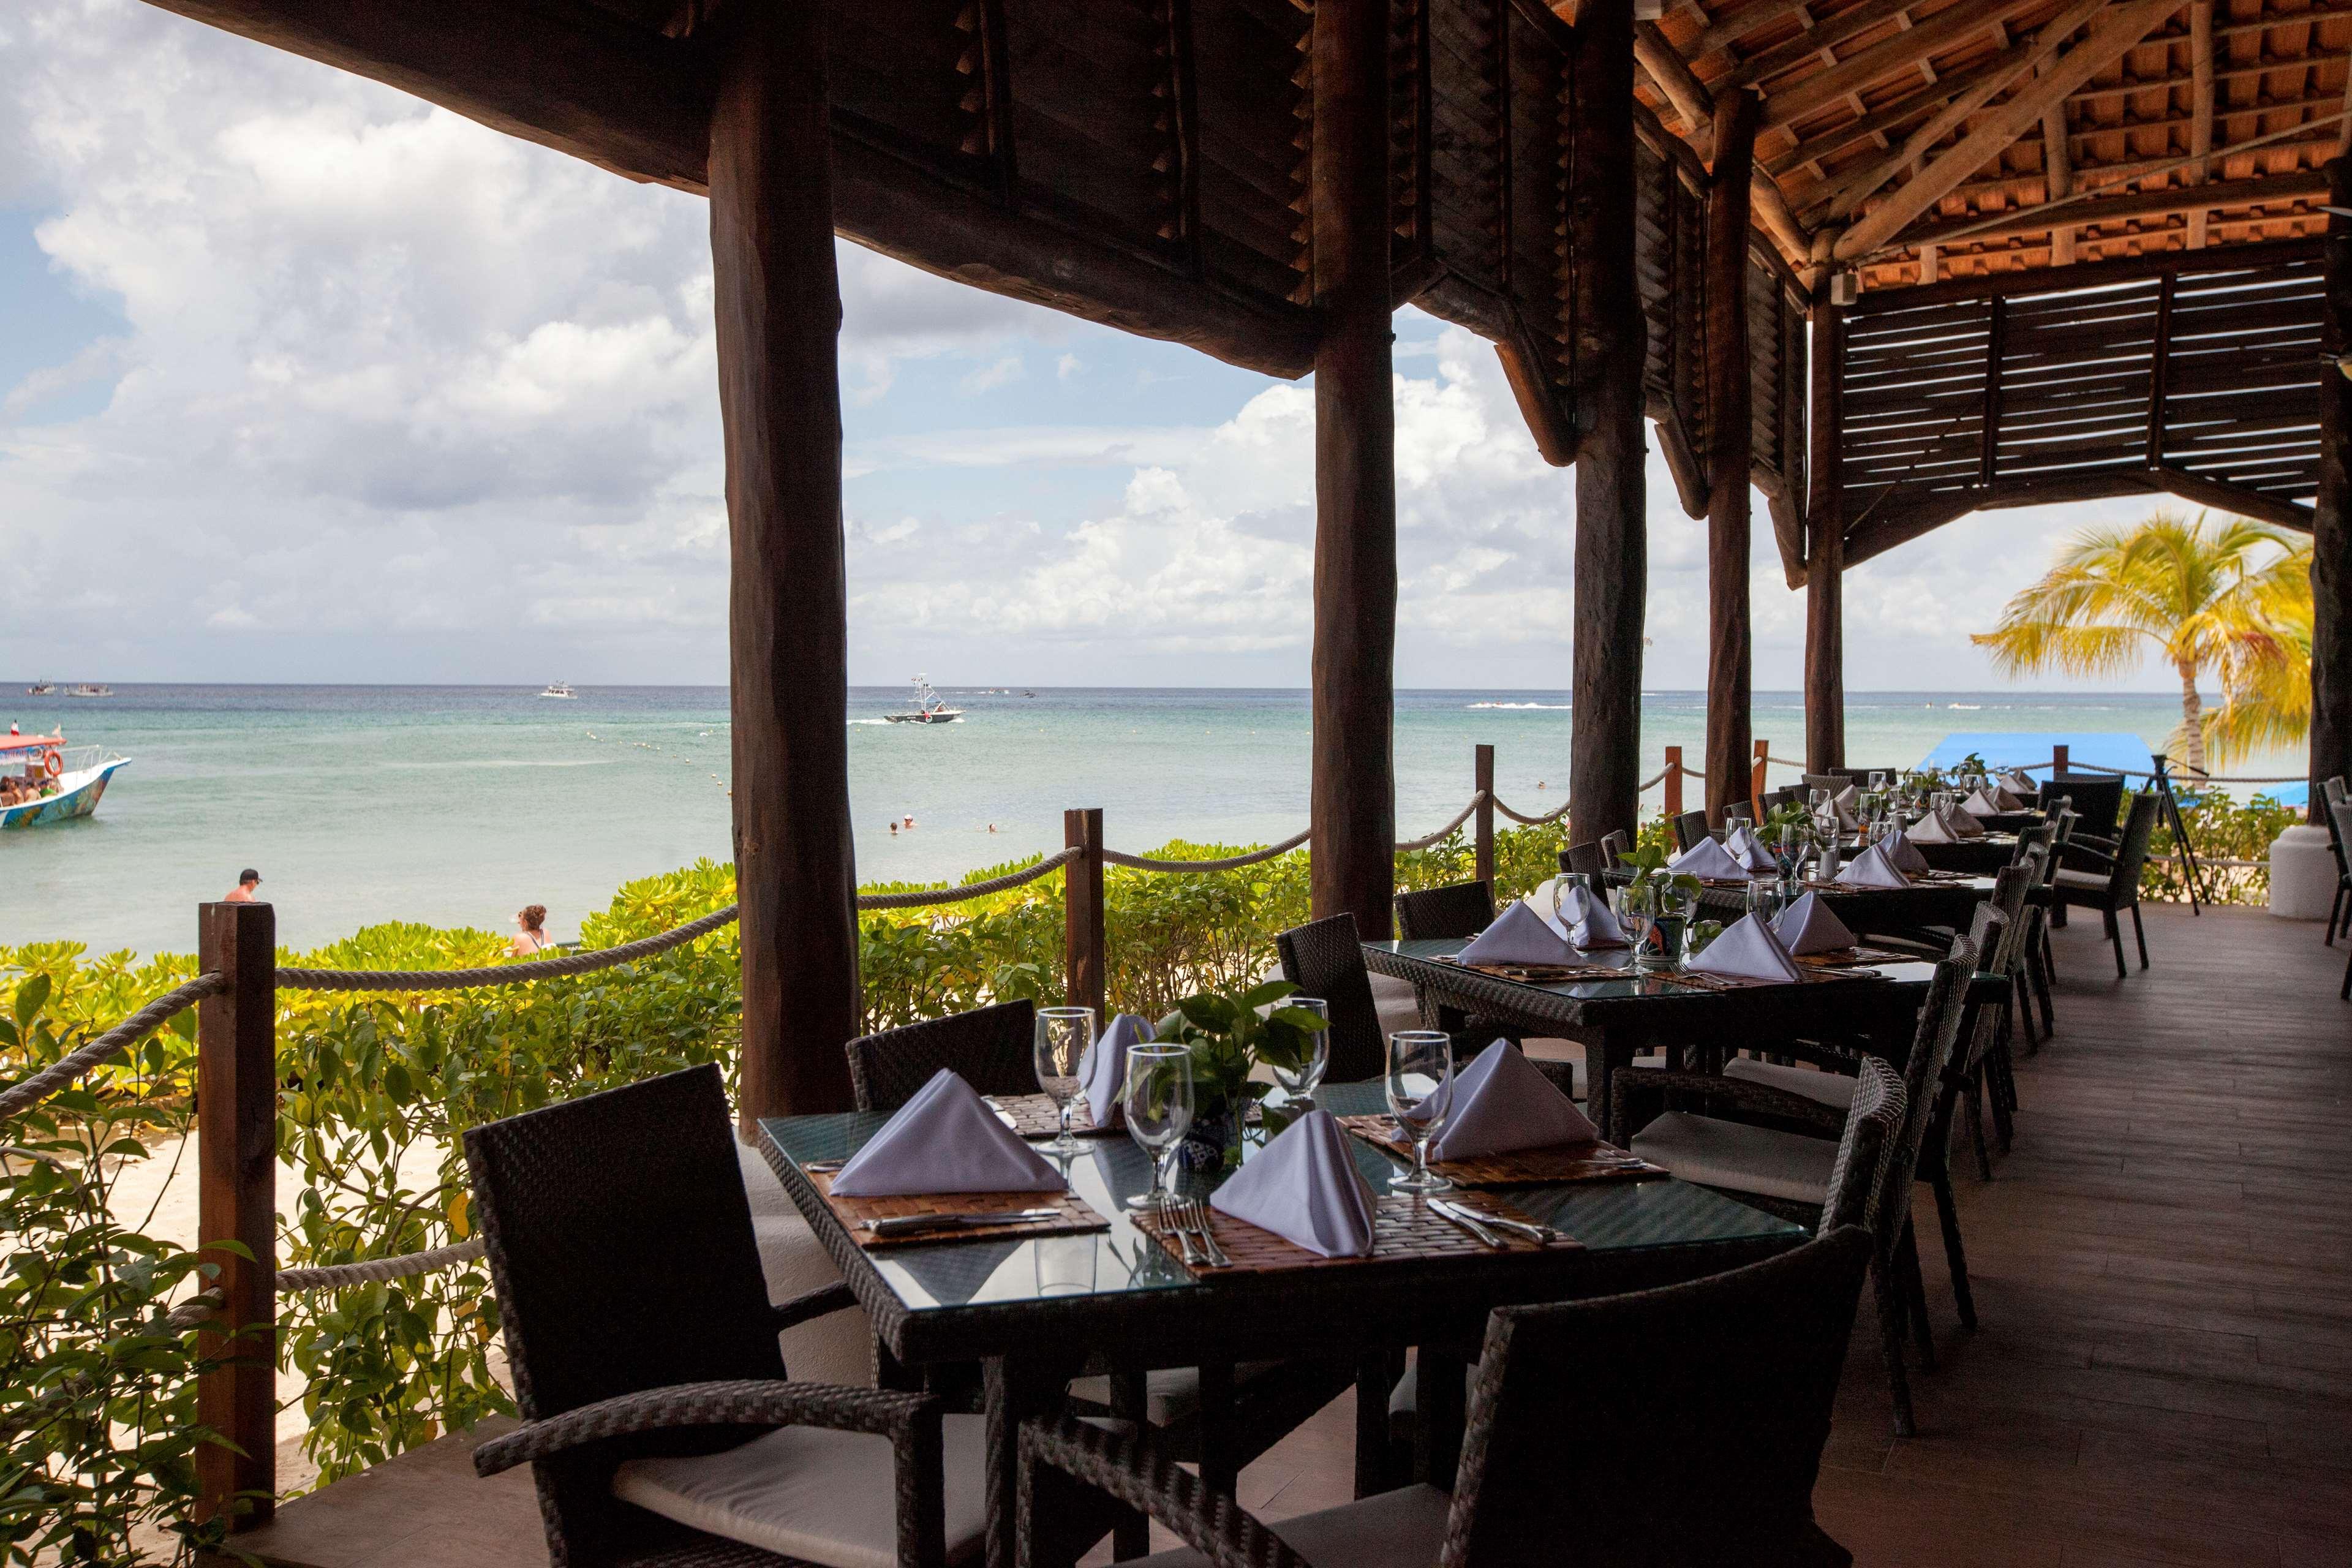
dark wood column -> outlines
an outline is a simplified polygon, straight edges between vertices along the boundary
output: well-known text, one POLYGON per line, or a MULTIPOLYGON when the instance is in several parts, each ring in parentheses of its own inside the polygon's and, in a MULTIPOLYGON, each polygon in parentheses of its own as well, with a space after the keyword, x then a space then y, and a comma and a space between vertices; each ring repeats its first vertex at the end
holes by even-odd
MULTIPOLYGON (((2352 384, 2340 370, 2330 364, 2323 372, 2320 399, 2321 459, 2314 514, 2312 580, 2315 618, 2312 657, 2313 710, 2309 738, 2311 792, 2308 820, 2322 823, 2326 805, 2321 782, 2337 774, 2352 775, 2352 384)), ((2352 158, 2339 156, 2327 165, 2331 205, 2339 210, 2328 218, 2325 251, 2326 302, 2323 351, 2331 361, 2352 352, 2352 218, 2342 214, 2352 207, 2352 158)))
POLYGON ((1388 6, 1385 0, 1320 0, 1312 25, 1313 122, 1310 163, 1314 293, 1324 328, 1316 360, 1317 511, 1312 677, 1311 891, 1316 917, 1351 912, 1367 940, 1389 936, 1393 875, 1392 676, 1397 587, 1389 220, 1388 6))
POLYGON ((1750 478, 1752 424, 1747 281, 1751 178, 1759 103, 1753 92, 1736 89, 1717 100, 1714 117, 1714 157, 1707 214, 1706 302, 1710 444, 1708 526, 1708 679, 1706 710, 1706 798, 1710 822, 1721 823, 1727 805, 1749 801, 1751 738, 1750 478))
POLYGON ((1811 308, 1811 389, 1807 524, 1807 634, 1805 665, 1806 768, 1820 773, 1843 766, 1843 592, 1844 517, 1842 498, 1843 429, 1839 385, 1845 343, 1844 312, 1826 300, 1826 279, 1811 308))
POLYGON ((1580 842, 1638 826, 1642 646, 1647 584, 1643 363, 1645 341, 1634 273, 1633 0, 1587 0, 1580 10, 1573 75, 1576 177, 1569 216, 1580 358, 1591 371, 1582 390, 1588 426, 1576 460, 1570 795, 1574 837, 1580 842))
POLYGON ((841 310, 832 222, 829 123, 819 9, 800 5, 735 8, 724 40, 709 163, 718 353, 731 547, 730 639, 734 842, 740 910, 742 1043, 739 1114, 746 1132, 760 1115, 847 1110, 851 1097, 842 1045, 859 1032, 862 1015, 846 765, 846 637, 837 344, 841 310))

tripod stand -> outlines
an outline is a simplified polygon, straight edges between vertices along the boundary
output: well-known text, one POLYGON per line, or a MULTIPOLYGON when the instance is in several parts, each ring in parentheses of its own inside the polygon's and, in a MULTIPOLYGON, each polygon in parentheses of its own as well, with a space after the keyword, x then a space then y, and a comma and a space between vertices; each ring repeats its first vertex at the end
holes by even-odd
POLYGON ((2153 757, 2154 769, 2153 781, 2159 801, 2159 825, 2169 827, 2181 855, 2194 915, 2201 915, 2201 871, 2193 843, 2172 786, 2166 755, 2157 752, 2153 757))

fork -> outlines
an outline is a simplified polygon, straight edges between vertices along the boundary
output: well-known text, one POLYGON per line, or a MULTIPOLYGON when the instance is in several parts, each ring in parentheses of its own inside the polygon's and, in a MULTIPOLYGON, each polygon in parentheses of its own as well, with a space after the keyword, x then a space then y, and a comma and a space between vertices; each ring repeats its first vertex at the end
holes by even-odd
POLYGON ((1201 1266, 1207 1260, 1196 1244, 1185 1222, 1185 1204, 1172 1201, 1160 1211, 1162 1226, 1179 1241, 1183 1263, 1188 1266, 1201 1266))
POLYGON ((1214 1238, 1204 1206, 1197 1200, 1187 1200, 1181 1205, 1180 1223, 1188 1231, 1198 1236, 1208 1263, 1212 1267, 1223 1268, 1231 1266, 1230 1258, 1214 1238))

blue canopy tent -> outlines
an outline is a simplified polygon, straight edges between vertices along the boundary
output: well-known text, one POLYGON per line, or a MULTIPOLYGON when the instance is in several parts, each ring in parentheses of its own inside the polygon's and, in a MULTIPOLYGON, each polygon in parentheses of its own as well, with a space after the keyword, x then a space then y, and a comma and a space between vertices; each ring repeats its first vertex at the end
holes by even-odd
MULTIPOLYGON (((2155 767, 2152 751, 2139 736, 2126 732, 1981 731, 1948 734, 1918 764, 1921 768, 1949 768, 1972 752, 1995 768, 2018 768, 2038 778, 2048 778, 2055 746, 2067 747, 2071 766, 2124 772, 2132 784, 2144 784, 2155 767)), ((2308 783, 2269 786, 2239 786, 2230 792, 2243 798, 2261 792, 2287 805, 2302 805, 2308 798, 2308 783)), ((2170 759, 2177 788, 2185 788, 2176 758, 2170 759)))

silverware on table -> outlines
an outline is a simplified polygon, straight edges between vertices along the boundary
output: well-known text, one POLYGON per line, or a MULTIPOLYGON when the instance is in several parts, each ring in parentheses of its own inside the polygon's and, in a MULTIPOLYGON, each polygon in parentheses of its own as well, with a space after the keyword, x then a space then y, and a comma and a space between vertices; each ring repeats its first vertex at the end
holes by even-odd
POLYGON ((1565 1234, 1553 1227, 1511 1218, 1483 1210, 1475 1210, 1441 1199, 1432 1198, 1433 1206, 1451 1217, 1465 1219, 1474 1217, 1478 1222, 1526 1236, 1540 1245, 1565 1238, 1565 1234))
POLYGON ((1471 1235, 1491 1249, 1506 1250, 1508 1245, 1497 1233, 1465 1210, 1460 1209, 1433 1197, 1429 1201, 1432 1210, 1471 1235))
POLYGON ((932 1231, 1003 1225, 1037 1223, 1065 1217, 1062 1210, 1055 1207, 1035 1207, 1012 1211, 945 1213, 884 1217, 863 1222, 863 1227, 877 1237, 897 1237, 932 1231))
POLYGON ((1219 1268, 1232 1267, 1231 1260, 1215 1238, 1205 1205, 1196 1199, 1182 1201, 1178 1207, 1179 1223, 1182 1229, 1180 1233, 1197 1237, 1208 1266, 1219 1268))
POLYGON ((830 1159, 806 1162, 802 1165, 804 1172, 812 1173, 837 1173, 848 1162, 845 1159, 830 1159))

